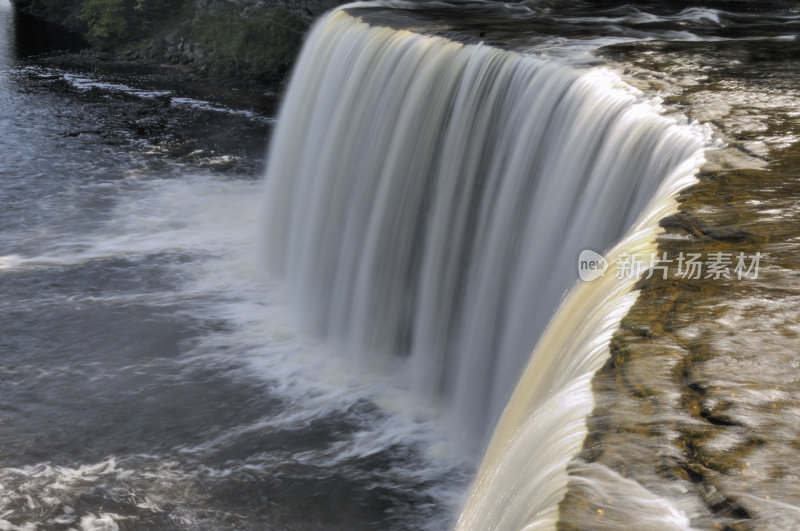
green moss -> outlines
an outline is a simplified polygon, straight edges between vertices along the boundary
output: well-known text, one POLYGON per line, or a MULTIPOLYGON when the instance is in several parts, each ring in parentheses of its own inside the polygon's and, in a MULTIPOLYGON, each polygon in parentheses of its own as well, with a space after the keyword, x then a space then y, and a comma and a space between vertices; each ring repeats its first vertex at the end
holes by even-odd
POLYGON ((87 24, 89 37, 95 41, 108 42, 112 40, 127 40, 129 36, 129 26, 132 8, 129 1, 123 0, 86 0, 81 7, 79 18, 87 24))
POLYGON ((289 69, 301 44, 306 22, 282 7, 276 6, 254 8, 243 13, 230 8, 213 12, 202 13, 193 23, 182 32, 187 42, 197 46, 206 54, 208 68, 214 73, 222 75, 235 75, 246 72, 259 79, 276 79, 282 77, 289 69))
POLYGON ((118 48, 131 42, 149 37, 168 21, 173 21, 180 15, 187 0, 14 0, 17 7, 82 35, 95 45, 107 49, 118 48))

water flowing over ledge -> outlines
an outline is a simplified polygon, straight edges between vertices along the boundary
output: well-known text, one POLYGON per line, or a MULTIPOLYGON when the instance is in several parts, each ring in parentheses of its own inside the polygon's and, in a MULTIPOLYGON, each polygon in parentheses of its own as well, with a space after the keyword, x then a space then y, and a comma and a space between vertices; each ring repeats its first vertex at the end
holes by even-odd
MULTIPOLYGON (((694 183, 696 170, 704 160, 702 150, 698 150, 670 174, 634 226, 616 246, 604 255, 610 267, 603 277, 592 282, 579 283, 564 301, 540 340, 496 428, 458 524, 458 529, 543 529, 553 527, 559 519, 558 506, 567 488, 567 465, 580 451, 587 433, 586 418, 594 408, 591 384, 592 377, 608 359, 610 340, 622 319, 636 300, 635 278, 617 279, 621 255, 649 256, 656 251, 655 238, 660 229, 657 222, 676 210, 675 195, 694 183)), ((655 504, 648 516, 659 529, 685 529, 689 522, 684 516, 655 504)))
POLYGON ((566 482, 566 463, 581 447, 592 402, 589 380, 606 358, 608 340, 635 297, 631 281, 616 280, 613 268, 601 279, 578 286, 562 304, 563 295, 575 284, 578 253, 584 249, 603 251, 617 244, 606 256, 611 264, 620 252, 651 251, 658 220, 674 209, 673 194, 693 182, 693 173, 702 161, 703 138, 696 130, 659 115, 656 108, 602 69, 581 73, 558 64, 482 45, 467 45, 442 38, 369 25, 339 9, 316 23, 293 74, 270 151, 263 231, 269 270, 283 280, 299 326, 352 358, 354 364, 369 370, 402 370, 419 401, 444 410, 458 447, 468 456, 478 452, 506 406, 459 525, 466 529, 519 528, 554 523, 566 482))

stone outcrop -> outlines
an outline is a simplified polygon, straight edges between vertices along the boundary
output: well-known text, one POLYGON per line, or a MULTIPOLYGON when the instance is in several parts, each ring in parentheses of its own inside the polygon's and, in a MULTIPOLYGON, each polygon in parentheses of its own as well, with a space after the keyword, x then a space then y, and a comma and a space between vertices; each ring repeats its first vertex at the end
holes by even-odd
POLYGON ((115 56, 148 63, 179 65, 201 76, 234 78, 247 81, 276 82, 285 78, 299 50, 305 32, 313 19, 325 11, 345 2, 334 0, 188 0, 176 1, 156 0, 13 0, 17 8, 51 23, 56 23, 84 37, 93 49, 115 56))

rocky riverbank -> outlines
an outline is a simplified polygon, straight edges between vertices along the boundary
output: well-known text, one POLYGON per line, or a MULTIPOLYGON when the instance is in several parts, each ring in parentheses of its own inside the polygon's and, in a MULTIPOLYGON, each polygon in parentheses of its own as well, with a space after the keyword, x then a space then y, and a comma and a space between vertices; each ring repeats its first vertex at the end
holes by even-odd
MULTIPOLYGON (((274 86, 285 79, 300 48, 303 35, 313 20, 323 12, 345 2, 337 0, 182 0, 175 2, 160 0, 12 0, 20 16, 33 17, 31 24, 44 34, 53 33, 58 27, 66 29, 83 42, 83 51, 76 53, 75 38, 70 40, 71 53, 48 54, 47 62, 81 68, 117 70, 131 68, 147 68, 150 74, 192 83, 274 86)), ((60 46, 45 34, 41 40, 50 42, 51 48, 60 46)))
POLYGON ((660 93, 687 115, 712 125, 726 147, 710 152, 696 184, 679 195, 679 212, 661 222, 666 232, 659 238, 657 255, 673 260, 668 273, 641 280, 639 298, 611 341, 611 357, 593 380, 596 408, 588 423, 590 432, 580 456, 572 462, 570 490, 561 505, 562 519, 558 529, 620 529, 629 524, 629 514, 643 514, 637 528, 760 529, 796 529, 800 523, 796 506, 800 491, 797 479, 799 431, 795 419, 800 403, 797 368, 799 248, 798 215, 800 161, 796 39, 782 36, 786 26, 776 24, 773 38, 733 39, 708 42, 653 42, 616 45, 602 52, 628 73, 626 79, 649 93, 660 93), (680 275, 680 256, 730 259, 729 268, 680 275), (739 276, 734 270, 739 253, 760 258, 757 275, 739 276))

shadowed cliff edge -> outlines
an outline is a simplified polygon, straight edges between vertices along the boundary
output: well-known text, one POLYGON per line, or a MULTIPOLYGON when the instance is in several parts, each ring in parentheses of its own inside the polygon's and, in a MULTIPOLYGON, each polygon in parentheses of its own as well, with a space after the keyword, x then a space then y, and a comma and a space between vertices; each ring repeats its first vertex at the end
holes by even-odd
POLYGON ((12 0, 19 13, 32 19, 31 26, 43 33, 52 35, 60 27, 74 34, 69 45, 50 41, 50 48, 76 50, 76 38, 83 40, 82 53, 61 53, 47 59, 56 65, 124 70, 126 66, 160 68, 164 76, 181 76, 188 80, 214 80, 221 83, 234 81, 240 85, 274 85, 285 80, 301 45, 304 34, 313 19, 325 11, 345 2, 334 0, 282 0, 276 1, 254 0, 239 1, 221 0, 136 1, 132 0, 12 0))

